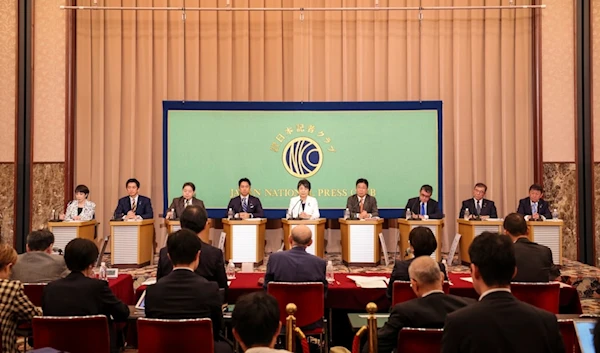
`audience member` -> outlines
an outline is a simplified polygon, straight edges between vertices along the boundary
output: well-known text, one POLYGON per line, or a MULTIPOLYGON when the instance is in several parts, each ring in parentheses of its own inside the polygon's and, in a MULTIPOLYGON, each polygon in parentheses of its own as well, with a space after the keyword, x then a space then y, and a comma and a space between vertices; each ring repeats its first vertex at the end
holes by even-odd
MULTIPOLYGON (((190 230, 197 234, 201 244, 201 253, 200 262, 195 272, 209 281, 217 283, 224 291, 224 301, 226 303, 228 287, 224 264, 222 250, 204 242, 200 238, 200 233, 204 230, 208 220, 206 211, 202 206, 192 205, 184 209, 180 216, 180 223, 182 228, 190 230)), ((159 262, 157 268, 157 280, 169 274, 173 269, 173 265, 167 254, 168 249, 165 245, 159 252, 159 262)))
MULTIPOLYGON (((412 290, 416 294, 417 298, 409 301, 397 304, 393 307, 389 319, 378 332, 378 353, 389 353, 394 351, 397 346, 399 332, 403 327, 424 328, 443 328, 447 314, 476 302, 476 300, 444 294, 443 289, 444 276, 440 270, 438 263, 429 256, 421 256, 413 260, 409 268, 409 272, 412 290)), ((368 353, 368 344, 363 347, 363 353, 368 353)))
MULTIPOLYGON (((412 229, 409 234, 410 251, 414 254, 414 258, 408 260, 398 261, 395 262, 388 286, 387 294, 388 299, 392 299, 394 281, 409 281, 409 267, 414 259, 421 256, 430 256, 437 248, 437 242, 432 230, 426 227, 419 226, 412 229)), ((444 276, 444 280, 448 280, 444 264, 438 263, 439 267, 444 276)))
POLYGON ((30 321, 33 317, 42 313, 29 299, 25 294, 23 286, 19 281, 9 280, 12 268, 18 261, 17 253, 12 247, 7 244, 0 244, 0 320, 2 340, 1 344, 2 352, 9 353, 18 353, 15 333, 17 322, 30 321))
POLYGON ((565 352, 556 316, 551 313, 522 302, 515 298, 510 291, 510 282, 516 271, 514 247, 509 238, 498 233, 484 232, 475 238, 469 248, 470 266, 474 288, 480 295, 479 302, 456 311, 447 316, 442 341, 442 353, 469 352, 509 352, 514 353, 565 352))
POLYGON ((237 301, 232 316, 232 320, 233 334, 236 340, 240 345, 243 351, 247 353, 265 353, 288 352, 284 350, 275 350, 274 347, 278 336, 281 330, 280 313, 277 300, 272 296, 264 292, 254 292, 240 297, 237 301))
POLYGON ((528 238, 528 229, 527 224, 523 216, 518 213, 512 213, 505 217, 503 225, 505 234, 509 236, 514 244, 517 272, 513 279, 513 282, 546 282, 557 279, 560 275, 560 270, 553 263, 552 251, 548 247, 532 242, 528 238))
POLYGON ((20 281, 23 283, 47 283, 66 276, 68 272, 63 256, 53 254, 54 234, 48 230, 34 230, 28 235, 26 248, 27 252, 18 256, 19 260, 13 267, 11 279, 20 281))

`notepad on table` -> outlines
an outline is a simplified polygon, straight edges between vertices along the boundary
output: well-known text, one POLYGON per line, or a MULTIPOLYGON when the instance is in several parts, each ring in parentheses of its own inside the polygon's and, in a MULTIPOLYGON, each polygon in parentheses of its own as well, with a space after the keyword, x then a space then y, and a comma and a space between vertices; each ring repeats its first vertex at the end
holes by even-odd
POLYGON ((387 288, 388 283, 389 279, 384 276, 348 276, 348 278, 355 282, 356 286, 362 288, 387 288))

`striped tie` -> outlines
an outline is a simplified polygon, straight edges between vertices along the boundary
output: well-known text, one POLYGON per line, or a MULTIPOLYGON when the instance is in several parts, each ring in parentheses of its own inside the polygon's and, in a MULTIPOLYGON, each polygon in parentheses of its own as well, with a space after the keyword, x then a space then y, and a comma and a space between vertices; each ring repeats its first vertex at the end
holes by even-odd
POLYGON ((137 208, 137 204, 135 200, 136 199, 133 199, 132 206, 131 208, 134 213, 136 212, 137 208))
POLYGON ((247 198, 243 198, 242 203, 242 208, 243 212, 247 212, 247 198))

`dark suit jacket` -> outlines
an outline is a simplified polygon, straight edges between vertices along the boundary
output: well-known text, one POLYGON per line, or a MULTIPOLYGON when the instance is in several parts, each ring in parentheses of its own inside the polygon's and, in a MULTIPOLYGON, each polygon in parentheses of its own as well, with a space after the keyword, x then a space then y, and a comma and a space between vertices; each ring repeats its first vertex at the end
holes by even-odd
MULTIPOLYGON (((393 307, 389 318, 382 328, 378 330, 378 352, 383 353, 390 353, 397 347, 399 331, 404 327, 419 328, 443 328, 446 317, 449 313, 453 312, 468 305, 476 303, 474 299, 460 297, 452 295, 447 295, 440 293, 433 293, 424 297, 412 300, 398 304, 393 307)), ((368 343, 363 348, 363 353, 368 353, 368 343)))
MULTIPOLYGON (((376 198, 367 194, 365 196, 365 200, 363 205, 363 209, 368 213, 370 213, 372 217, 379 217, 376 198)), ((352 216, 356 214, 360 212, 360 206, 359 201, 357 195, 351 195, 347 200, 346 208, 348 208, 352 216)))
MULTIPOLYGON (((440 209, 439 210, 439 205, 437 201, 430 199, 427 203, 427 214, 430 219, 442 219, 444 216, 440 209)), ((410 208, 413 214, 420 214, 420 202, 419 197, 415 197, 408 200, 406 207, 405 205, 405 210, 410 208)))
POLYGON ((222 323, 222 311, 221 307, 222 301, 219 294, 219 289, 217 284, 209 281, 193 272, 186 269, 178 269, 157 281, 157 283, 147 287, 145 301, 145 313, 147 318, 170 319, 180 319, 211 318, 213 326, 213 334, 216 340, 218 340, 222 323))
POLYGON ((325 290, 327 290, 328 283, 326 279, 326 270, 327 262, 320 258, 311 254, 307 253, 305 248, 297 246, 287 251, 277 252, 270 255, 264 279, 264 288, 267 289, 268 283, 272 281, 277 282, 323 282, 325 290))
MULTIPOLYGON (((172 202, 167 211, 168 213, 171 209, 175 209, 175 213, 174 217, 178 219, 181 215, 185 209, 184 204, 184 199, 182 195, 181 197, 175 198, 172 201, 172 202)), ((203 201, 194 197, 190 200, 192 200, 192 205, 198 206, 204 208, 205 208, 203 201)))
POLYGON ((517 273, 513 280, 515 282, 547 282, 555 279, 560 275, 560 271, 553 263, 552 252, 548 247, 532 242, 525 238, 519 238, 514 244, 517 269, 517 273))
MULTIPOLYGON (((200 258, 200 264, 194 272, 211 282, 216 282, 220 288, 224 288, 224 297, 226 303, 228 290, 227 279, 224 264, 222 251, 219 249, 206 243, 202 242, 200 258)), ((159 280, 172 272, 173 268, 172 263, 167 254, 167 247, 163 247, 159 253, 159 260, 157 268, 157 280, 159 280)))
MULTIPOLYGON (((484 198, 481 203, 481 207, 480 216, 490 216, 490 218, 498 218, 497 214, 497 210, 494 202, 490 200, 484 198)), ((473 198, 468 199, 462 202, 462 206, 459 214, 459 218, 463 218, 465 210, 468 208, 471 215, 476 215, 476 208, 475 203, 473 198)))
MULTIPOLYGON (((390 279, 387 290, 387 295, 388 299, 392 300, 393 288, 393 281, 410 281, 408 270, 410 265, 416 257, 408 260, 397 261, 394 266, 390 279)), ((438 263, 441 271, 444 275, 445 280, 448 280, 445 265, 441 263, 438 263)))
POLYGON ((454 312, 448 315, 445 323, 442 344, 442 353, 478 353, 483 352, 496 353, 538 353, 565 352, 556 316, 551 313, 522 302, 516 299, 512 294, 505 292, 495 292, 487 295, 479 302, 454 312))
MULTIPOLYGON (((140 195, 138 195, 138 199, 135 214, 140 216, 144 219, 152 219, 154 216, 151 202, 150 198, 140 195)), ((117 217, 121 214, 126 215, 131 209, 131 205, 130 198, 131 197, 127 196, 120 199, 114 213, 117 217)))
MULTIPOLYGON (((517 213, 518 213, 524 216, 528 215, 532 215, 531 202, 530 197, 525 198, 520 200, 518 206, 517 213)), ((552 214, 548 202, 542 199, 538 200, 538 214, 545 217, 547 219, 552 219, 552 214)))
POLYGON ((72 316, 95 315, 105 315, 110 319, 111 315, 116 321, 126 321, 129 315, 129 311, 128 306, 117 298, 115 296, 109 287, 107 282, 102 280, 89 278, 80 272, 72 272, 66 277, 50 283, 44 288, 42 300, 42 307, 44 315, 49 316, 72 316))
MULTIPOLYGON (((256 218, 260 218, 264 217, 264 212, 259 198, 249 195, 248 198, 248 213, 252 214, 252 217, 256 218)), ((227 213, 230 207, 232 209, 234 214, 243 212, 241 198, 240 196, 236 196, 229 201, 226 212, 225 217, 227 217, 227 213)))

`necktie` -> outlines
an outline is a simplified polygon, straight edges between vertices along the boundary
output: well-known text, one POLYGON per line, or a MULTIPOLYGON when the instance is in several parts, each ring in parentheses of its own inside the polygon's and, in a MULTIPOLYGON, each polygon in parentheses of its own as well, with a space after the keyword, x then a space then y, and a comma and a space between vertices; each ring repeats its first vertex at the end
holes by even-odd
POLYGON ((534 214, 538 212, 538 206, 537 202, 535 203, 533 203, 532 206, 532 214, 534 214))
POLYGON ((131 210, 135 213, 137 209, 137 207, 136 200, 134 199, 132 199, 132 205, 131 210))
POLYGON ((359 207, 360 205, 360 213, 362 213, 364 209, 364 198, 360 198, 359 207))
POLYGON ((247 198, 243 198, 242 201, 242 208, 243 212, 247 212, 247 198))
POLYGON ((426 214, 425 207, 425 203, 421 203, 421 208, 420 213, 421 215, 425 215, 426 214))
POLYGON ((189 205, 189 200, 186 199, 184 202, 184 208, 187 208, 189 205))
POLYGON ((481 201, 479 200, 477 201, 476 202, 476 209, 477 215, 480 215, 481 209, 481 201))

